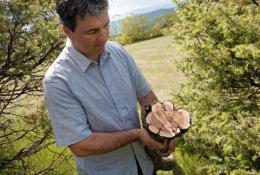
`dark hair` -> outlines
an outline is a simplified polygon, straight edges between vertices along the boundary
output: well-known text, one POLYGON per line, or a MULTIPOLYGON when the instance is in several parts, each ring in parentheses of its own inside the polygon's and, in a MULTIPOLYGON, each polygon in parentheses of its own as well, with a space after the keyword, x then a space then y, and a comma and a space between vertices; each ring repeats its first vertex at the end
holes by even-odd
POLYGON ((108 9, 108 0, 57 0, 56 3, 56 11, 58 14, 60 18, 61 23, 68 28, 73 32, 75 31, 76 25, 76 20, 79 15, 80 19, 83 19, 85 15, 94 16, 98 16, 102 10, 108 9))

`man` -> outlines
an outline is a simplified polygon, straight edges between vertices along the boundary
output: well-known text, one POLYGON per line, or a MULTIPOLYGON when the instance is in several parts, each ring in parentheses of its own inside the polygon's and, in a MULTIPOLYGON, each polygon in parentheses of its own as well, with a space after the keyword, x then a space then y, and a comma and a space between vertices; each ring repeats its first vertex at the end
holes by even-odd
POLYGON ((139 174, 150 175, 154 174, 154 165, 150 158, 144 150, 144 145, 149 149, 155 151, 162 156, 168 156, 174 148, 174 144, 173 140, 170 144, 163 144, 152 139, 144 129, 140 129, 137 110, 137 100, 140 105, 149 104, 157 99, 132 58, 119 44, 107 41, 109 33, 108 0, 57 0, 56 9, 61 21, 61 28, 68 39, 65 47, 58 57, 48 70, 45 76, 44 81, 45 99, 51 119, 53 129, 57 146, 68 146, 75 156, 78 172, 82 175, 135 175, 139 174))

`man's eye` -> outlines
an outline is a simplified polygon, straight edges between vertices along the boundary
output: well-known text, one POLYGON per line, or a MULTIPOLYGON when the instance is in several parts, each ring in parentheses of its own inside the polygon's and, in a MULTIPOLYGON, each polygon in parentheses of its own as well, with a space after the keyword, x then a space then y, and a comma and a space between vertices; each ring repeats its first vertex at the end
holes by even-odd
POLYGON ((95 34, 97 32, 95 31, 91 32, 88 33, 90 34, 95 34))
POLYGON ((96 34, 98 32, 95 30, 91 30, 93 31, 89 31, 84 34, 91 35, 96 34))
POLYGON ((109 22, 105 24, 104 28, 110 27, 109 26, 109 22))

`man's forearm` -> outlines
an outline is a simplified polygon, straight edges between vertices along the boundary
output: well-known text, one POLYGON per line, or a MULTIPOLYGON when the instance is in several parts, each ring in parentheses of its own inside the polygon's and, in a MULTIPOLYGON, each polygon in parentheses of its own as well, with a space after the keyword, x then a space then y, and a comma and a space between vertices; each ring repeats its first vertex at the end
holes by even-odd
POLYGON ((138 101, 141 107, 148 104, 152 104, 154 101, 158 100, 156 96, 152 90, 147 94, 147 95, 143 97, 138 99, 138 101))
POLYGON ((154 151, 158 151, 160 152, 164 150, 165 150, 165 145, 155 140, 149 135, 145 129, 131 129, 127 131, 112 132, 108 133, 101 133, 95 132, 85 139, 69 146, 71 150, 76 156, 80 157, 94 155, 101 154, 113 151, 126 145, 134 141, 140 141, 147 146, 150 150, 154 151))
POLYGON ((79 142, 71 145, 69 146, 72 151, 75 155, 80 157, 106 153, 112 151, 113 151, 126 145, 134 141, 140 140, 139 139, 140 133, 140 129, 132 129, 127 131, 104 133, 93 132, 89 137, 86 138, 86 139, 79 142))

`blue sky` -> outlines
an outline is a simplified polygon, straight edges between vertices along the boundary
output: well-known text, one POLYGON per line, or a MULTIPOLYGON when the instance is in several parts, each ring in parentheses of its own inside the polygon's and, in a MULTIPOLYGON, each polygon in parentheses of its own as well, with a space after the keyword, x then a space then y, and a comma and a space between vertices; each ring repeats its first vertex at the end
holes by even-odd
POLYGON ((170 0, 109 0, 109 13, 110 17, 112 17, 118 15, 123 15, 127 12, 138 9, 146 8, 147 7, 158 6, 158 7, 160 6, 172 4, 172 1, 170 0))

